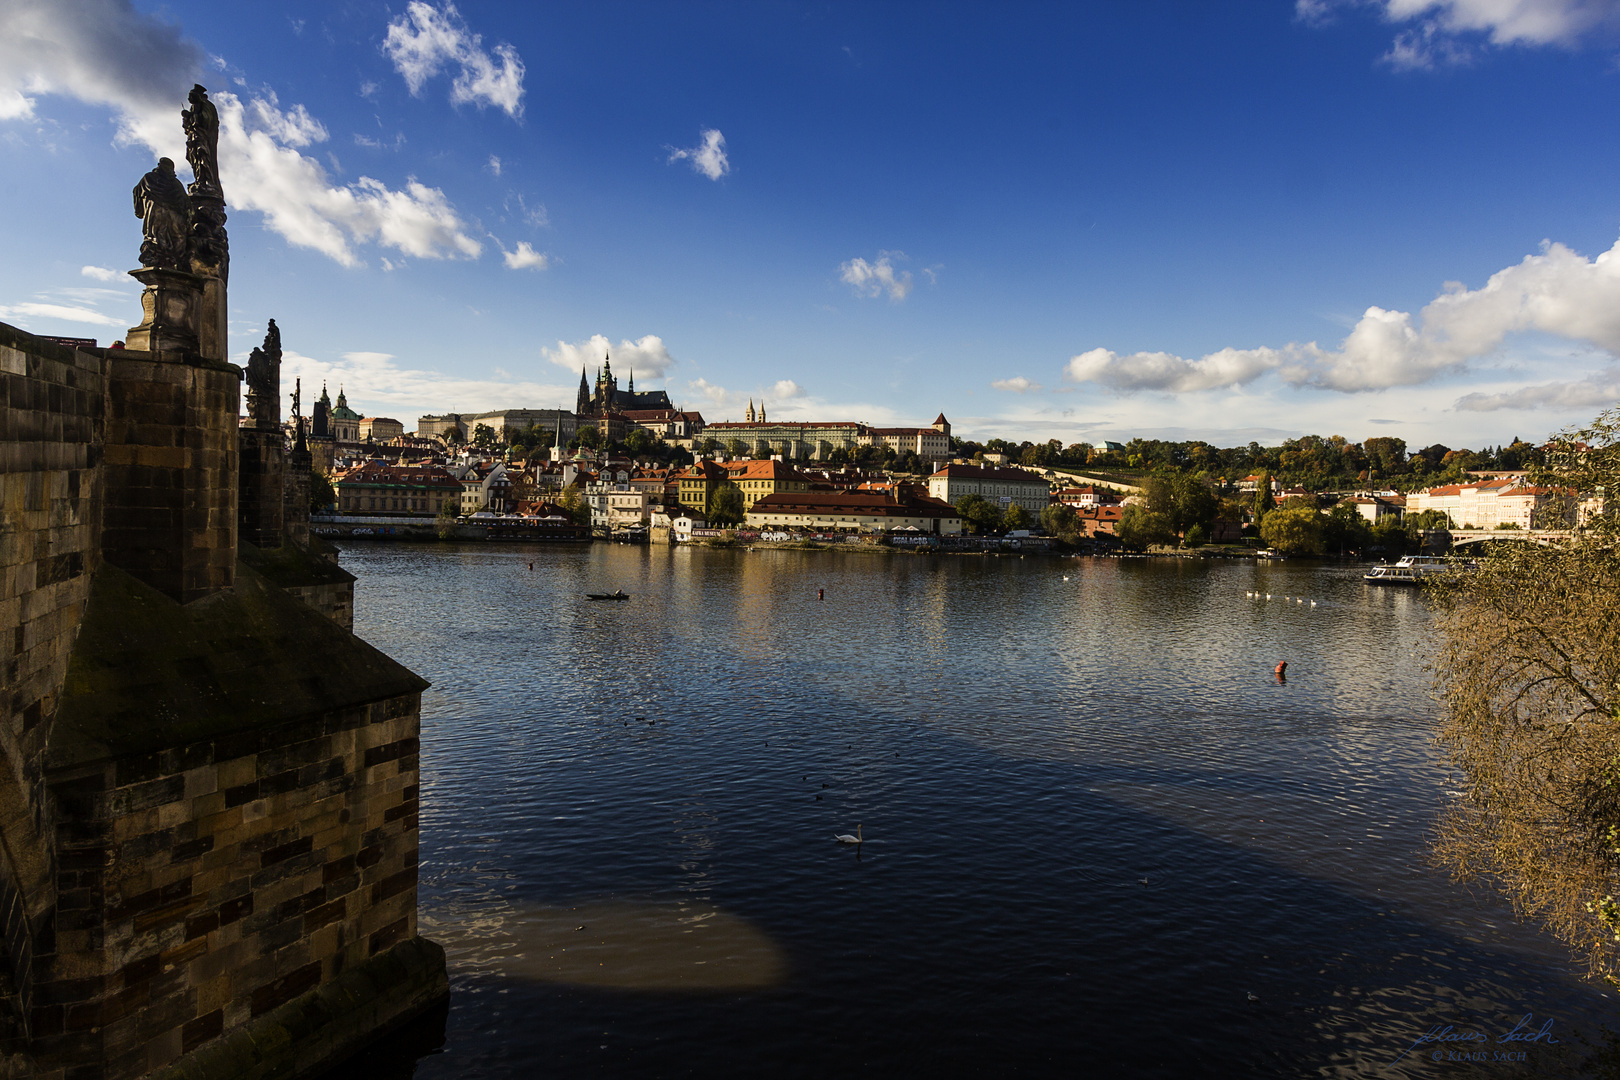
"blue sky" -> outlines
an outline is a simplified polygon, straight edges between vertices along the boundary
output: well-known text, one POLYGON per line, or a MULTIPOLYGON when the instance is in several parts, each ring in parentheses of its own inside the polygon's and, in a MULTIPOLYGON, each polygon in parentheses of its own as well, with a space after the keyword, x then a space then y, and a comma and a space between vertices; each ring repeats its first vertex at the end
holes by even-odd
POLYGON ((580 366, 611 347, 616 370, 715 420, 739 419, 751 397, 780 417, 925 424, 943 410, 962 433, 1074 441, 1151 436, 1265 443, 1308 432, 1473 446, 1542 436, 1620 399, 1620 204, 1614 119, 1620 76, 1620 3, 1585 0, 1215 0, 1047 5, 854 4, 132 3, 115 0, 7 0, 0 15, 0 183, 13 206, 0 225, 12 257, 0 262, 0 318, 37 332, 113 339, 138 320, 131 187, 160 151, 183 160, 178 111, 193 80, 210 87, 223 115, 222 178, 232 208, 231 349, 242 357, 275 316, 290 356, 284 375, 344 384, 356 408, 412 422, 420 412, 571 404, 580 366))

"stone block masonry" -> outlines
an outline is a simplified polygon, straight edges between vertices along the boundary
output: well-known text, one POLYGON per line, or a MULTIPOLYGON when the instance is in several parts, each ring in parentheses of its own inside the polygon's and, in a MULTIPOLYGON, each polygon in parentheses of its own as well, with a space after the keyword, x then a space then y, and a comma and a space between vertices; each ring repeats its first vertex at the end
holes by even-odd
MULTIPOLYGON (((122 1080, 164 1071, 175 1076, 300 1076, 333 1063, 447 994, 442 950, 415 936, 419 702, 425 682, 352 635, 352 579, 318 541, 287 540, 290 521, 259 529, 265 548, 238 541, 239 370, 193 356, 65 349, 0 324, 0 377, 6 388, 0 450, 0 1074, 55 1080, 122 1080)), ((261 527, 275 523, 275 484, 256 497, 261 527)))
POLYGON ((231 586, 236 559, 240 369, 192 358, 109 351, 105 459, 106 501, 102 547, 107 561, 140 577, 184 604, 231 586))

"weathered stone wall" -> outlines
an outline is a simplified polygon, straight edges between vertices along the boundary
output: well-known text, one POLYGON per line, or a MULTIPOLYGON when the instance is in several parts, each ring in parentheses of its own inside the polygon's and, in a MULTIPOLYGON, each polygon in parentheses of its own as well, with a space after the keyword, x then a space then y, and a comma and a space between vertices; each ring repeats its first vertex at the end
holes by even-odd
POLYGON ((442 952, 415 937, 417 756, 421 680, 351 634, 353 580, 321 544, 238 545, 238 370, 228 365, 61 348, 0 324, 0 376, 6 391, 0 444, 0 1012, 0 1071, 49 1080, 134 1077, 166 1065, 183 1073, 292 1075, 342 1055, 446 993, 442 952))
POLYGON ((137 1077, 269 1012, 415 935, 419 694, 411 694, 307 720, 293 728, 257 730, 63 773, 51 782, 65 823, 58 831, 60 907, 55 960, 77 977, 60 980, 32 1015, 37 1048, 64 1061, 82 1055, 105 1063, 105 1078, 137 1077))
POLYGON ((65 348, 0 324, 0 373, 5 389, 3 423, 0 428, 0 659, 0 901, 6 963, 0 965, 0 1035, 11 1048, 24 1038, 32 997, 32 959, 37 935, 48 935, 54 883, 46 837, 53 827, 43 789, 42 754, 86 603, 91 577, 98 558, 104 363, 98 354, 65 348))
POLYGON ((231 586, 236 562, 240 369, 192 358, 185 360, 124 351, 109 351, 105 461, 106 492, 102 543, 104 558, 185 604, 231 586))

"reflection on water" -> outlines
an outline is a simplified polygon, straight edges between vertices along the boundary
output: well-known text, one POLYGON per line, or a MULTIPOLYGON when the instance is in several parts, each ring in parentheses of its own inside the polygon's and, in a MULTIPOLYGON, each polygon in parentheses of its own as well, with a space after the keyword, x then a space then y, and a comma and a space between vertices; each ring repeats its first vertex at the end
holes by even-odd
POLYGON ((1580 980, 1557 945, 1515 922, 1493 897, 1458 889, 1427 863, 1424 835, 1446 784, 1423 665, 1426 613, 1421 595, 1366 587, 1353 567, 589 547, 577 551, 377 545, 343 553, 357 577, 357 631, 434 681, 423 701, 422 927, 450 948, 454 993, 444 1051, 417 1064, 417 1076, 640 1075, 1049 1075, 1432 1076, 1437 1065, 1399 1052, 1435 1023, 1507 1028, 1526 1012, 1594 1032, 1615 999, 1580 980), (627 604, 585 604, 582 594, 619 587, 634 597, 627 604), (857 851, 830 842, 860 824, 876 841, 857 851))
POLYGON ((781 950, 758 928, 740 917, 705 904, 606 901, 584 902, 564 907, 474 905, 462 915, 455 906, 423 913, 421 932, 445 947, 449 964, 458 972, 619 990, 672 992, 759 989, 778 984, 786 972, 781 950))

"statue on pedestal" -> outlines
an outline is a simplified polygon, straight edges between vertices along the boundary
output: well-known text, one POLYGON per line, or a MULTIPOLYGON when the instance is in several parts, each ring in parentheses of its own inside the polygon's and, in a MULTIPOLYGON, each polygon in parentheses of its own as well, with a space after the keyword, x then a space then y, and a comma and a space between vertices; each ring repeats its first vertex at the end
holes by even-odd
POLYGON ((191 195, 209 195, 223 199, 223 194, 219 179, 217 157, 219 122, 217 110, 208 98, 206 89, 198 83, 190 92, 188 98, 192 108, 181 112, 187 143, 186 156, 193 169, 195 180, 190 186, 191 195))
POLYGON ((190 201, 190 271, 201 275, 217 277, 223 282, 228 279, 228 241, 223 191, 220 183, 217 156, 219 121, 217 110, 209 100, 205 88, 195 84, 188 97, 192 108, 181 111, 187 142, 186 156, 196 178, 189 187, 190 201))
POLYGON ((279 372, 282 355, 279 330, 271 318, 263 346, 252 349, 245 373, 247 385, 247 407, 249 417, 255 427, 266 430, 279 429, 279 372))
POLYGON ((143 240, 140 252, 140 263, 146 267, 189 271, 188 236, 190 224, 190 202, 185 189, 175 173, 172 159, 160 158, 156 167, 143 177, 133 190, 134 213, 143 220, 143 240))

